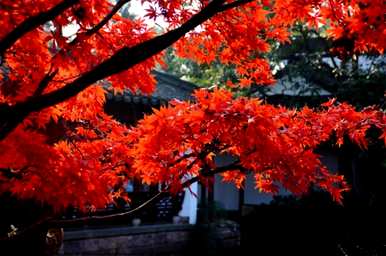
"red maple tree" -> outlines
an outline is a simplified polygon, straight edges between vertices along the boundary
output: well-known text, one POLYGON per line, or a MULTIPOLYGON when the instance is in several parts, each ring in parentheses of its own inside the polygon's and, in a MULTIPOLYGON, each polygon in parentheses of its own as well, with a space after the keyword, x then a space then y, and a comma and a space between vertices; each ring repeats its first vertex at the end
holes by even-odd
POLYGON ((128 128, 103 112, 106 89, 121 93, 124 89, 147 94, 154 90, 155 84, 151 71, 162 59, 162 51, 173 44, 180 56, 192 59, 200 63, 210 63, 218 58, 224 65, 233 65, 239 76, 239 84, 227 83, 233 87, 245 87, 254 84, 268 85, 274 81, 265 53, 269 51, 271 42, 290 42, 290 28, 299 21, 317 29, 320 24, 329 24, 328 37, 341 43, 337 49, 341 55, 366 52, 382 55, 386 44, 385 5, 384 0, 217 0, 187 1, 141 0, 149 19, 163 18, 167 25, 166 32, 158 34, 146 24, 146 17, 124 18, 119 11, 130 0, 120 0, 113 4, 106 0, 22 0, 18 1, 2 0, 0 4, 0 57, 0 193, 9 192, 22 199, 31 198, 49 204, 59 212, 70 204, 81 208, 87 205, 102 207, 115 197, 122 196, 120 191, 111 192, 116 185, 135 177, 147 183, 165 183, 173 192, 200 179, 222 171, 225 180, 241 185, 247 171, 254 172, 257 189, 275 193, 279 183, 297 195, 305 193, 312 184, 330 192, 335 200, 341 201, 341 192, 348 189, 343 177, 330 173, 313 150, 334 133, 339 144, 346 134, 362 148, 366 148, 366 130, 373 126, 382 129, 385 138, 385 115, 372 107, 359 112, 347 104, 327 103, 318 110, 307 108, 297 110, 265 104, 257 99, 235 98, 225 90, 196 91, 196 102, 174 102, 142 120, 136 128, 128 128), (230 154, 239 159, 230 166, 219 168, 213 163, 213 156, 222 153, 230 154), (63 32, 72 27, 72 36, 63 32))

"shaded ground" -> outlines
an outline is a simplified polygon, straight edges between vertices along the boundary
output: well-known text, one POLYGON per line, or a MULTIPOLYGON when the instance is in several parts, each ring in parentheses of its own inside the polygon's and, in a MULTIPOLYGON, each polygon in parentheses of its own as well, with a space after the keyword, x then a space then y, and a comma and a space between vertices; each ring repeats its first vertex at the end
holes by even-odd
POLYGON ((241 241, 244 251, 252 250, 258 252, 260 256, 269 255, 300 255, 353 256, 361 255, 365 256, 386 255, 386 227, 385 212, 381 210, 375 211, 355 209, 357 210, 307 209, 258 209, 260 210, 242 219, 241 227, 242 239, 241 241))

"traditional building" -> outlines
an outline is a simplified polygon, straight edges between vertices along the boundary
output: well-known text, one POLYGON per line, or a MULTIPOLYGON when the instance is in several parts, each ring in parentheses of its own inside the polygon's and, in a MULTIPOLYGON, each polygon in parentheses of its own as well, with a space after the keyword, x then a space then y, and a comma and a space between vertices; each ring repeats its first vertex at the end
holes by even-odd
MULTIPOLYGON (((206 211, 202 208, 211 208, 215 207, 229 212, 240 213, 244 205, 257 205, 265 203, 267 204, 272 201, 272 196, 267 194, 262 193, 256 190, 252 175, 248 176, 243 190, 238 190, 233 184, 223 183, 220 175, 215 175, 214 180, 213 187, 209 188, 201 186, 197 183, 193 184, 184 196, 179 214, 180 216, 189 217, 189 224, 195 224, 197 220, 197 211, 201 206, 201 214, 199 217, 206 219, 211 219, 211 210, 206 211), (197 198, 194 194, 198 194, 197 198)), ((121 95, 108 95, 108 99, 106 105, 106 112, 113 115, 120 121, 127 124, 133 125, 142 118, 145 113, 151 113, 153 108, 158 108, 172 99, 185 100, 191 100, 193 91, 198 88, 196 85, 160 71, 154 71, 157 82, 157 86, 155 92, 151 95, 134 94, 128 91, 121 95)), ((265 97, 269 102, 282 104, 291 99, 296 98, 297 101, 306 102, 312 99, 321 98, 325 99, 330 96, 329 92, 313 84, 307 83, 301 78, 296 78, 294 81, 285 76, 283 79, 278 80, 277 84, 262 91, 257 92, 254 97, 265 97)), ((128 192, 138 195, 142 193, 144 197, 148 197, 156 192, 157 188, 150 188, 134 182, 128 186, 128 192)), ((323 152, 323 160, 331 170, 337 170, 337 157, 329 152, 323 152)), ((228 164, 235 160, 229 156, 217 156, 215 160, 217 165, 220 166, 228 164)), ((169 211, 173 211, 176 207, 170 207, 169 211)), ((281 194, 288 194, 284 189, 281 194)))

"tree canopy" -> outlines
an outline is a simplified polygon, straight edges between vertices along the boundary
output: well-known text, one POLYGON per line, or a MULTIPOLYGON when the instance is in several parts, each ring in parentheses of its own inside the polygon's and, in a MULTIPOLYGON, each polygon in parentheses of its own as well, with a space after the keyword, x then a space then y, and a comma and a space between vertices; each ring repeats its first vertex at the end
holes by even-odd
POLYGON ((334 134, 339 145, 346 134, 362 148, 366 148, 366 131, 373 125, 382 130, 385 139, 385 115, 372 107, 359 112, 347 104, 336 104, 332 101, 315 110, 307 108, 298 110, 272 106, 255 99, 235 98, 225 90, 197 90, 195 102, 174 102, 147 117, 135 128, 128 128, 103 112, 106 89, 117 93, 128 90, 150 94, 156 85, 151 71, 158 64, 162 64, 163 50, 172 45, 179 56, 201 63, 219 62, 234 67, 238 80, 225 82, 226 87, 245 88, 252 84, 269 85, 274 81, 266 55, 270 51, 272 43, 291 42, 291 28, 300 21, 317 30, 322 25, 328 25, 327 35, 334 43, 334 49, 342 58, 357 53, 383 54, 386 43, 384 12, 386 6, 383 0, 211 0, 172 0, 141 0, 146 12, 146 17, 123 17, 119 10, 131 0, 119 0, 114 3, 106 0, 24 0, 18 1, 2 0, 0 4, 0 57, 0 193, 9 192, 21 198, 31 198, 47 203, 60 210, 71 204, 82 208, 86 206, 101 207, 115 197, 124 196, 122 190, 114 189, 128 179, 136 177, 148 183, 164 182, 171 190, 177 190, 216 172, 223 172, 225 180, 241 185, 247 170, 255 174, 257 188, 263 191, 275 192, 279 183, 296 194, 306 193, 310 185, 315 185, 330 192, 335 200, 340 201, 342 192, 349 189, 343 178, 327 171, 313 150, 321 143, 334 134), (222 153, 233 154, 238 160, 230 166, 219 168, 213 164, 213 155, 222 153), (167 25, 166 32, 159 34, 146 23, 147 19, 163 19, 167 25))

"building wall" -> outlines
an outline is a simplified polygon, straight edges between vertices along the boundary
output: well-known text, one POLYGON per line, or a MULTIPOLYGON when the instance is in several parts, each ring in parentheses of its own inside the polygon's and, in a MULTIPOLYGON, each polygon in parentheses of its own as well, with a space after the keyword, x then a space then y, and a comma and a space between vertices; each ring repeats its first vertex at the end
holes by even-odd
POLYGON ((239 204, 239 192, 235 185, 232 183, 226 183, 222 182, 222 178, 219 174, 215 175, 214 190, 214 198, 215 202, 217 202, 220 207, 227 210, 238 210, 239 204))
POLYGON ((254 205, 263 204, 267 204, 271 202, 272 198, 273 198, 271 194, 263 193, 258 191, 255 187, 255 181, 253 175, 254 174, 249 174, 247 177, 245 184, 244 200, 244 204, 250 204, 254 205))
MULTIPOLYGON (((216 173, 214 181, 214 201, 217 202, 219 206, 226 210, 238 210, 239 204, 239 192, 233 183, 226 183, 222 181, 222 176, 216 173)), ((216 166, 220 167, 232 164, 236 159, 230 155, 219 155, 215 157, 215 162, 216 166)))

